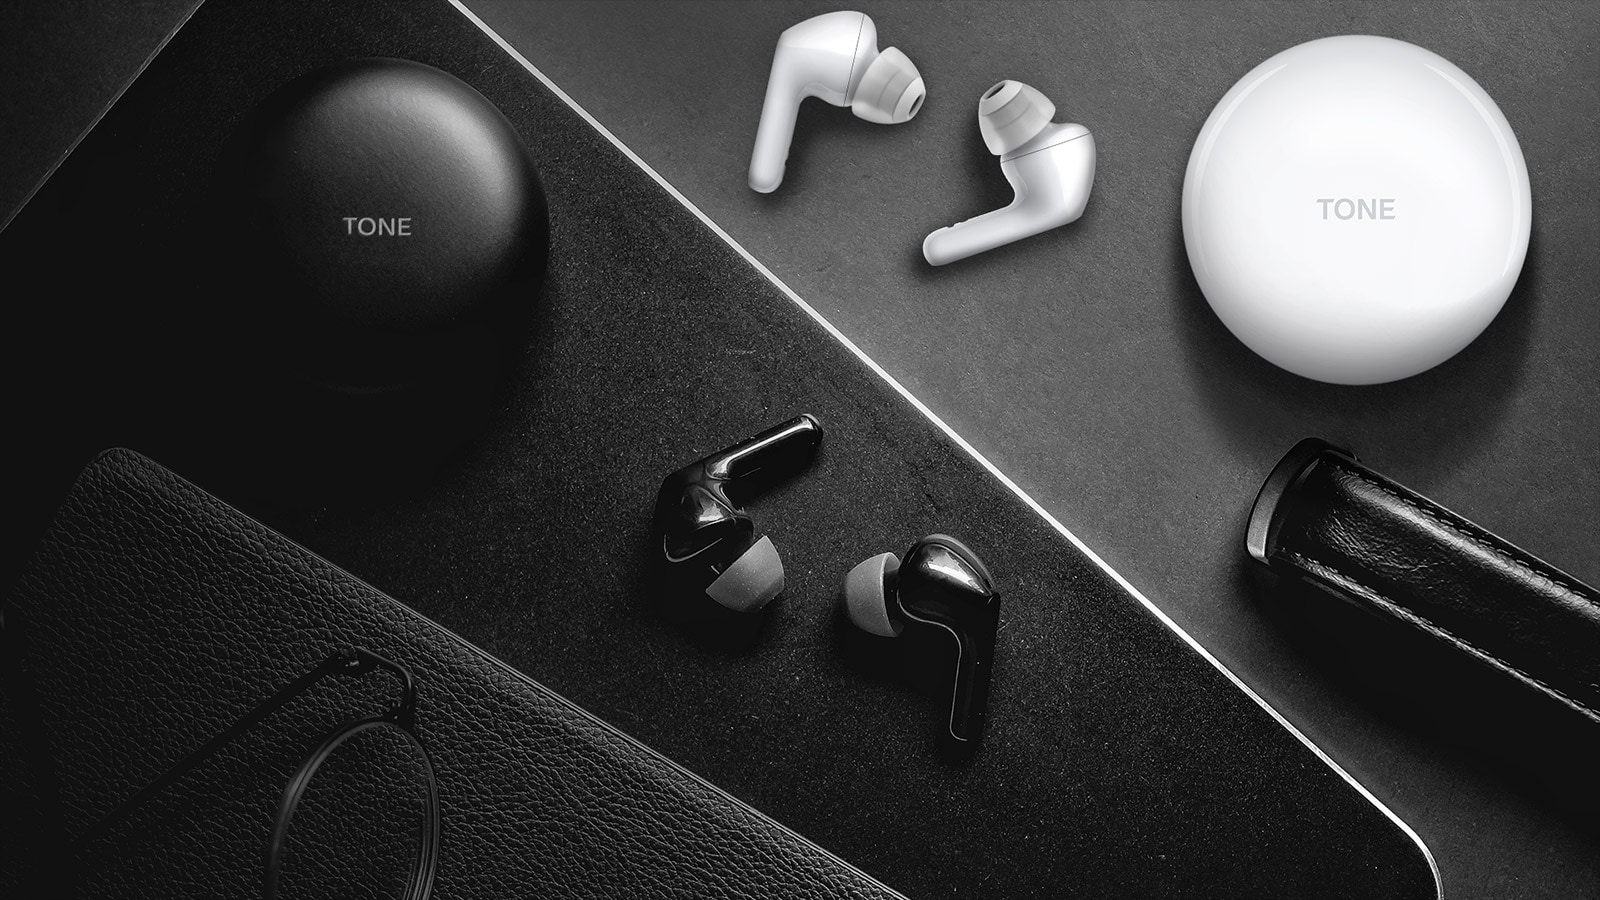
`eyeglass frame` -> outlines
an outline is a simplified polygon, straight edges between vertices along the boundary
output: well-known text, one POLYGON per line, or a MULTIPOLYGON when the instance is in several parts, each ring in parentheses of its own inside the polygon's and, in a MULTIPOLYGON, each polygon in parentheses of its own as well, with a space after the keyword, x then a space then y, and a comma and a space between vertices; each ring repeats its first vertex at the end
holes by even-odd
MULTIPOLYGON (((389 727, 397 729, 416 750, 423 766, 428 796, 415 861, 407 881, 404 900, 429 900, 436 875, 440 837, 440 804, 438 784, 432 760, 415 731, 416 680, 406 667, 364 648, 353 645, 336 652, 262 702, 119 805, 69 846, 65 858, 71 859, 107 834, 134 810, 261 721, 329 675, 359 676, 378 668, 396 677, 402 687, 398 702, 383 713, 349 721, 331 731, 303 757, 280 797, 272 833, 264 850, 263 900, 277 900, 283 852, 293 814, 319 768, 341 744, 362 732, 389 727)), ((37 700, 30 680, 22 670, 21 651, 25 645, 24 626, 20 612, 9 604, 0 604, 0 631, 8 645, 6 675, 24 696, 20 697, 25 727, 34 732, 31 751, 44 782, 43 791, 54 802, 49 825, 62 837, 66 836, 53 769, 37 729, 40 725, 37 700)))

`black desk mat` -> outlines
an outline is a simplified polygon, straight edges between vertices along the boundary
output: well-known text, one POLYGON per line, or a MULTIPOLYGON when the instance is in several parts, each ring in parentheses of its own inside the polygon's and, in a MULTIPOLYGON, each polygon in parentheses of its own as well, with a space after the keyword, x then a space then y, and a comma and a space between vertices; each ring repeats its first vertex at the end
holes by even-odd
POLYGON ((73 472, 100 446, 128 443, 229 498, 252 480, 208 434, 204 392, 173 387, 203 383, 218 351, 179 309, 228 301, 226 285, 188 283, 194 228, 227 228, 227 222, 196 222, 211 161, 239 115, 276 86, 317 64, 360 55, 403 55, 455 73, 496 102, 530 143, 549 192, 554 243, 526 354, 495 420, 429 483, 405 494, 302 510, 245 505, 259 517, 911 896, 1025 895, 1434 896, 1435 876, 1416 842, 895 393, 759 273, 448 5, 212 3, 197 14, 0 238, 0 260, 30 292, 27 318, 6 337, 17 443, 27 477, 9 516, 34 534, 73 472), (814 468, 760 502, 756 514, 784 553, 789 582, 753 652, 735 655, 695 643, 651 608, 642 564, 650 503, 660 475, 686 459, 803 409, 821 416, 829 434, 814 468), (1005 595, 991 724, 982 753, 965 768, 936 760, 930 745, 938 702, 847 663, 834 599, 841 576, 858 559, 937 529, 957 534, 987 557, 1005 595))

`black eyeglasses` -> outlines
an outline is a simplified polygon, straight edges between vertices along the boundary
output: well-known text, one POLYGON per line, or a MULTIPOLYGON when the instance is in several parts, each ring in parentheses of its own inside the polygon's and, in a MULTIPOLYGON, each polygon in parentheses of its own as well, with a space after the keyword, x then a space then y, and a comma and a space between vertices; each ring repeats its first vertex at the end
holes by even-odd
MULTIPOLYGON (((301 760, 282 792, 265 852, 262 896, 271 900, 279 896, 292 821, 316 775, 342 745, 364 733, 384 731, 400 735, 421 768, 426 795, 403 896, 407 900, 426 900, 430 895, 438 861, 440 808, 438 786, 432 763, 415 730, 416 684, 409 670, 364 648, 350 648, 334 654, 271 696, 126 800, 70 845, 63 859, 66 865, 108 834, 140 807, 280 708, 331 675, 357 677, 378 669, 395 677, 401 688, 399 700, 383 713, 346 722, 325 735, 301 760)), ((9 679, 17 687, 25 719, 32 719, 34 766, 45 780, 44 791, 57 805, 49 814, 57 832, 64 834, 50 761, 37 728, 37 700, 18 665, 7 665, 9 679)), ((15 663, 22 639, 21 622, 14 608, 0 612, 0 629, 7 635, 8 655, 15 663)))

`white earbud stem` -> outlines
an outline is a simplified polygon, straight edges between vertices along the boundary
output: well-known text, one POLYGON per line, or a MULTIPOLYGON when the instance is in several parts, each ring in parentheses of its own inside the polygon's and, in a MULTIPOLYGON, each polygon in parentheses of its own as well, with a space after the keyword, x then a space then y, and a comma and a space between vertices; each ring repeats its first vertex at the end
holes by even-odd
POLYGON ((886 579, 898 571, 899 559, 892 553, 883 553, 866 560, 854 567, 846 577, 844 588, 847 614, 854 625, 872 634, 884 637, 898 637, 905 626, 897 618, 890 615, 889 605, 891 601, 886 592, 886 579))

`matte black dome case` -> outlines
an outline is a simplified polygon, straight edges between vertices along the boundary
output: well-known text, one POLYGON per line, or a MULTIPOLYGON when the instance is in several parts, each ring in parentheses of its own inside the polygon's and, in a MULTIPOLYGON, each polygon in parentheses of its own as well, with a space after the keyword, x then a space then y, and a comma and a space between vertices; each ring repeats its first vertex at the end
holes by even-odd
POLYGON ((255 413, 284 431, 283 446, 305 447, 306 466, 364 469, 396 456, 432 456, 474 431, 491 404, 496 381, 522 343, 548 252, 548 216, 544 193, 526 144, 503 114, 472 86, 436 68, 402 59, 367 58, 344 61, 309 72, 277 90, 244 118, 218 161, 214 199, 240 227, 217 237, 223 281, 238 300, 234 311, 254 384, 262 390, 255 413))

